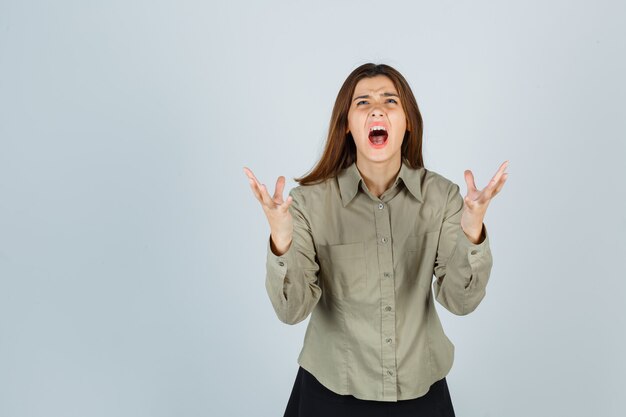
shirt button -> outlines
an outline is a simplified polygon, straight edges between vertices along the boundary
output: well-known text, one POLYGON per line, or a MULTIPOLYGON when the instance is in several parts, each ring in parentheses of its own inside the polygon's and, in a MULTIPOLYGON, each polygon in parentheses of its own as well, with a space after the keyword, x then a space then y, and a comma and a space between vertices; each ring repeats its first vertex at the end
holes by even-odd
POLYGON ((384 275, 384 277, 389 278, 391 274, 387 272, 385 272, 384 275))
POLYGON ((392 310, 391 306, 387 306, 383 309, 386 311, 390 311, 392 310))
POLYGON ((395 373, 391 370, 388 370, 387 373, 388 375, 393 376, 394 374, 395 373))
POLYGON ((381 239, 382 243, 386 243, 387 242, 387 238, 385 237, 384 237, 381 239))
POLYGON ((284 262, 280 261, 277 263, 281 266, 284 266, 284 262))
POLYGON ((473 255, 477 254, 479 252, 476 250, 472 250, 471 253, 473 255))
POLYGON ((387 338, 386 341, 386 343, 390 344, 392 341, 392 339, 391 338, 387 338))
POLYGON ((378 206, 378 208, 382 210, 384 208, 384 204, 382 203, 381 202, 378 206))

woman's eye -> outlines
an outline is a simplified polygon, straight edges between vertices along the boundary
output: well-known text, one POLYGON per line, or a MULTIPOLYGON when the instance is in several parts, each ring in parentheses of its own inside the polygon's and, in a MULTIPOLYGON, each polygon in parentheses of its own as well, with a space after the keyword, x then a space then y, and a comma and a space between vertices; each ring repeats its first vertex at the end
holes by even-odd
MULTIPOLYGON (((365 100, 362 100, 358 102, 356 104, 358 107, 361 104, 367 104, 369 103, 365 100)), ((394 99, 388 99, 387 102, 393 102, 394 104, 398 104, 396 100, 394 99)))

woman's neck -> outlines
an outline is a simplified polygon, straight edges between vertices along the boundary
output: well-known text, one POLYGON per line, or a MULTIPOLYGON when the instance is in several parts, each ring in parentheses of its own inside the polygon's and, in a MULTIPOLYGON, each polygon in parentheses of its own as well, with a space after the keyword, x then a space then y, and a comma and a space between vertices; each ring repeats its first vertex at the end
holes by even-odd
POLYGON ((363 163, 357 159, 356 164, 368 190, 377 197, 380 197, 393 183, 397 177, 401 167, 401 160, 399 156, 392 160, 381 162, 375 162, 367 161, 363 163))

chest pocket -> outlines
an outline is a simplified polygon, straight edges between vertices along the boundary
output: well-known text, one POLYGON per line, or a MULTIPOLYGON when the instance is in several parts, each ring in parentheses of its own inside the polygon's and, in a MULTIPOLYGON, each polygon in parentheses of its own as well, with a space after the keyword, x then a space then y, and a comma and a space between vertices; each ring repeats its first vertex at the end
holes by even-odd
POLYGON ((438 235, 438 230, 434 231, 427 232, 414 236, 407 236, 403 258, 397 268, 401 268, 406 275, 418 285, 427 291, 432 283, 434 268, 438 235))
POLYGON ((363 242, 357 242, 355 243, 334 245, 326 246, 324 251, 320 253, 321 268, 326 277, 325 290, 338 299, 355 299, 365 289, 366 283, 366 267, 364 246, 363 242))

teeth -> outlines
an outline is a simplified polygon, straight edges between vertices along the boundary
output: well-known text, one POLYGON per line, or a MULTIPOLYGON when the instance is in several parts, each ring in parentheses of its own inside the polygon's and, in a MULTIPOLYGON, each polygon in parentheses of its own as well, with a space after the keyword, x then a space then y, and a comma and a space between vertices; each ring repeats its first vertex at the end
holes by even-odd
POLYGON ((386 131, 385 127, 381 126, 374 126, 370 128, 370 131, 377 130, 382 130, 386 131))

